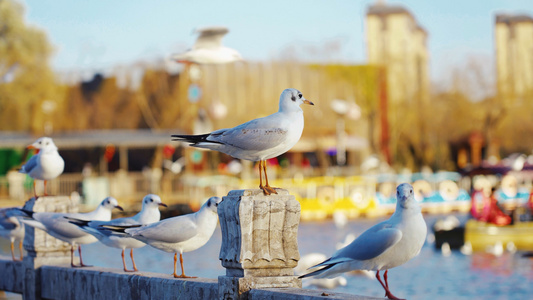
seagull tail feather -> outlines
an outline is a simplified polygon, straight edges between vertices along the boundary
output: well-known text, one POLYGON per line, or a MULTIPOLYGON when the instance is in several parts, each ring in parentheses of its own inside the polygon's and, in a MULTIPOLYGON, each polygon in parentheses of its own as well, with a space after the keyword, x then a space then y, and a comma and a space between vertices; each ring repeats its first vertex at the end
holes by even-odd
POLYGON ((133 228, 141 227, 143 225, 139 224, 137 225, 126 225, 122 226, 118 225, 100 225, 99 227, 103 229, 108 230, 113 232, 127 234, 126 229, 133 228))
POLYGON ((299 276, 300 279, 303 278, 314 276, 321 274, 336 265, 337 264, 330 264, 325 267, 315 271, 299 276))
POLYGON ((65 216, 64 218, 66 219, 71 223, 78 226, 79 227, 83 227, 87 226, 90 221, 82 220, 65 216))
POLYGON ((33 218, 33 214, 36 212, 33 211, 21 208, 18 208, 18 210, 22 212, 24 214, 23 217, 32 218, 33 218))
POLYGON ((203 134, 201 135, 172 135, 172 141, 176 141, 187 142, 194 144, 200 143, 203 142, 207 142, 207 137, 211 134, 203 134))

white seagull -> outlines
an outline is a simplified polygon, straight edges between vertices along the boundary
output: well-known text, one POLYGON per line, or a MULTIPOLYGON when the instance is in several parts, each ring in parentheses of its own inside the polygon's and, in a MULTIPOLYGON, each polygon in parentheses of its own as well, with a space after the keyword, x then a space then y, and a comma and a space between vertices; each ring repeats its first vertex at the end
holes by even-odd
POLYGON ((276 157, 288 151, 297 143, 301 136, 304 126, 304 121, 303 112, 299 105, 306 104, 314 105, 312 102, 304 98, 301 92, 292 88, 284 90, 280 96, 278 112, 268 116, 252 120, 233 128, 225 129, 221 129, 210 133, 201 135, 172 135, 173 141, 182 141, 191 143, 190 145, 194 147, 205 148, 222 152, 236 158, 254 161, 259 161, 259 171, 260 183, 259 187, 267 195, 278 193, 273 188, 269 186, 266 169, 266 160, 272 158, 276 157), (264 171, 266 184, 267 185, 263 186, 262 179, 262 171, 264 171))
POLYGON ((44 181, 44 194, 46 197, 46 182, 55 178, 62 174, 64 169, 64 159, 58 154, 58 149, 51 138, 47 137, 41 137, 32 144, 27 147, 29 149, 37 149, 37 153, 28 160, 21 168, 19 172, 27 174, 34 179, 33 185, 35 198, 37 195, 35 189, 35 181, 36 179, 44 181))
POLYGON ((217 197, 211 197, 207 201, 197 212, 190 214, 169 218, 158 222, 143 226, 136 225, 130 226, 103 226, 113 231, 118 232, 143 242, 157 249, 167 252, 174 253, 174 269, 173 276, 176 278, 194 278, 185 275, 183 263, 183 253, 193 251, 205 245, 211 237, 217 225, 217 206, 221 202, 221 198, 217 197), (177 254, 180 254, 181 275, 176 274, 177 254))
POLYGON ((19 221, 18 217, 23 215, 21 211, 20 213, 20 208, 16 207, 10 207, 1 209, 0 210, 0 236, 10 240, 11 246, 11 252, 13 261, 17 261, 14 254, 14 244, 17 239, 19 242, 19 252, 20 262, 23 258, 23 253, 22 244, 24 237, 25 232, 24 228, 24 224, 19 221))
POLYGON ((324 267, 320 269, 299 277, 317 276, 317 278, 326 278, 336 276, 340 273, 356 270, 367 270, 376 271, 376 277, 385 290, 385 296, 391 299, 399 299, 390 292, 387 277, 388 270, 403 264, 418 255, 426 239, 427 228, 419 206, 414 198, 413 187, 405 182, 397 187, 397 200, 396 211, 389 219, 374 226, 367 230, 349 245, 335 252, 331 258, 313 267, 324 267), (384 284, 379 275, 380 270, 384 270, 384 284))
POLYGON ((112 197, 106 197, 94 211, 86 213, 62 213, 40 212, 35 212, 21 209, 27 216, 20 220, 25 224, 45 231, 50 235, 56 238, 71 244, 71 267, 80 267, 87 266, 83 264, 81 253, 81 246, 78 246, 78 250, 80 259, 80 266, 74 265, 74 250, 76 245, 89 244, 98 241, 95 237, 83 231, 77 226, 69 222, 67 218, 74 218, 82 220, 90 220, 107 221, 111 220, 112 209, 117 208, 123 210, 118 204, 116 199, 112 197))
POLYGON ((230 31, 225 27, 218 26, 214 27, 206 27, 195 30, 199 35, 193 47, 187 51, 183 53, 173 55, 171 58, 181 63, 212 64, 221 64, 234 62, 243 60, 241 54, 235 50, 222 45, 222 38, 230 31))
POLYGON ((122 253, 121 253, 124 271, 127 272, 131 272, 138 271, 133 256, 133 249, 145 246, 145 243, 132 238, 126 237, 104 228, 102 226, 107 225, 116 226, 139 225, 144 225, 153 223, 159 221, 161 215, 159 210, 159 206, 167 207, 167 205, 162 202, 160 197, 150 193, 143 198, 142 209, 139 213, 131 217, 120 218, 109 221, 89 221, 72 218, 68 218, 70 222, 78 226, 84 231, 93 235, 101 242, 107 246, 122 249, 122 253), (126 264, 124 256, 125 249, 130 248, 130 255, 133 266, 133 270, 128 270, 126 264))

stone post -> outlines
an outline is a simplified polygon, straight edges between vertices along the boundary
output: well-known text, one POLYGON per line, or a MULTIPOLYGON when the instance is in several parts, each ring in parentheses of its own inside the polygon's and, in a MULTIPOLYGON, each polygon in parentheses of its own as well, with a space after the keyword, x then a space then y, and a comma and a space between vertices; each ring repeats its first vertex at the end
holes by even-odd
POLYGON ((219 276, 219 299, 247 299, 249 289, 265 288, 301 287, 301 280, 294 276, 293 268, 297 266, 300 257, 297 242, 297 234, 300 217, 300 203, 284 189, 277 189, 278 194, 265 196, 261 190, 257 189, 250 190, 234 190, 224 197, 218 208, 218 212, 222 235, 222 243, 219 257, 222 264, 226 269, 226 276, 219 276))
MULTIPOLYGON (((28 254, 24 257, 25 275, 23 294, 24 299, 40 299, 40 272, 39 268, 44 265, 58 265, 63 264, 70 265, 70 244, 54 238, 43 231, 29 226, 25 226, 25 236, 23 245, 28 254)), ((78 212, 78 203, 67 196, 46 196, 44 197, 32 198, 26 202, 23 208, 29 210, 36 212, 78 212)))

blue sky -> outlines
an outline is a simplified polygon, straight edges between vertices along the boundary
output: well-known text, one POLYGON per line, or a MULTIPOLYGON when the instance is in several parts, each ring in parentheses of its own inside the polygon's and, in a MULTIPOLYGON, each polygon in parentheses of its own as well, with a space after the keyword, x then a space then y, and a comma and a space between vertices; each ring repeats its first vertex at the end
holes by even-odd
MULTIPOLYGON (((195 41, 192 29, 209 25, 223 25, 231 28, 224 40, 225 45, 239 50, 246 60, 264 61, 292 54, 316 61, 362 63, 366 61, 364 18, 367 7, 376 1, 365 0, 297 1, 280 0, 258 1, 232 0, 220 1, 194 0, 142 1, 66 0, 25 0, 27 22, 46 31, 56 50, 51 63, 56 70, 93 70, 159 57, 167 57, 171 54, 187 48, 195 41), (328 46, 337 45, 337 50, 328 51, 328 46)), ((402 1, 387 1, 387 3, 403 5, 413 13, 419 22, 429 32, 430 70, 434 81, 444 77, 455 67, 465 63, 469 56, 478 56, 493 64, 494 51, 493 42, 493 25, 495 12, 524 13, 533 15, 533 0, 482 0, 476 1, 454 0, 444 1, 406 0, 402 1)))

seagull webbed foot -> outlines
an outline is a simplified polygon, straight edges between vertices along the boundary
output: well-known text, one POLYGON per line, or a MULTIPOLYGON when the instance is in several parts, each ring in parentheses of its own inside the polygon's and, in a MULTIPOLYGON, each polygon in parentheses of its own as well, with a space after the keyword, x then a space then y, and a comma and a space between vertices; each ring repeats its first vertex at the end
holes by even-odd
POLYGON ((268 186, 263 187, 269 191, 269 195, 272 194, 278 194, 276 190, 275 190, 276 188, 268 186))

